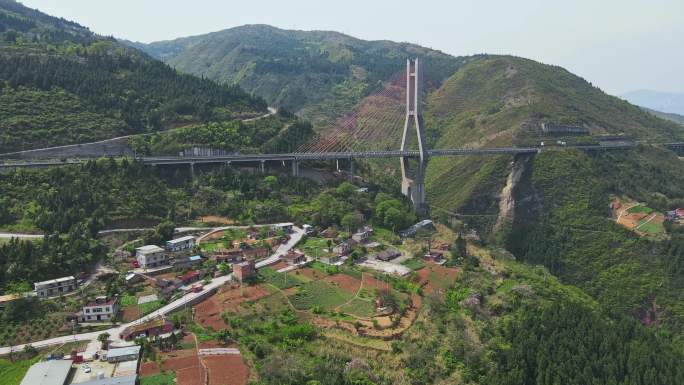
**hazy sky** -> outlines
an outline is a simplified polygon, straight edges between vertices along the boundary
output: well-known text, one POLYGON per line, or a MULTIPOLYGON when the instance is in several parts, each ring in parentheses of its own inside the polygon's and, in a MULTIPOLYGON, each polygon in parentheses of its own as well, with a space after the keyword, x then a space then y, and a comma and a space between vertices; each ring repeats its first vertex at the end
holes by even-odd
POLYGON ((411 2, 400 0, 224 0, 107 0, 22 0, 24 4, 53 15, 77 21, 97 33, 146 42, 206 33, 245 24, 263 23, 283 28, 335 30, 365 39, 383 39, 412 42, 456 55, 479 53, 512 54, 562 66, 613 94, 639 89, 675 92, 684 92, 684 0, 451 0, 418 0, 411 2))

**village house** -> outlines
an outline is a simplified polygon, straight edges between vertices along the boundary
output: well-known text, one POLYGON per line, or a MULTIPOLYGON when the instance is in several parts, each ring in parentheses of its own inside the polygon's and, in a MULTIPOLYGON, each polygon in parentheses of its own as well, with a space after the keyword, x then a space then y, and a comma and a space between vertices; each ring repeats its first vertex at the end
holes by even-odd
POLYGON ((63 294, 74 291, 77 287, 77 283, 76 278, 72 276, 67 276, 69 277, 65 277, 34 283, 34 290, 37 296, 41 298, 44 298, 53 296, 63 294))
POLYGON ((339 233, 338 231, 332 228, 328 228, 328 229, 322 231, 320 234, 323 238, 329 239, 333 239, 338 237, 339 233))
POLYGON ((440 250, 435 250, 433 249, 426 253, 424 257, 425 260, 440 264, 444 262, 445 260, 444 255, 444 251, 440 250))
POLYGON ((348 255, 352 250, 355 245, 354 242, 346 241, 344 241, 339 244, 333 247, 333 253, 334 253, 341 256, 348 255))
POLYGON ((107 362, 112 363, 116 363, 128 361, 137 361, 140 356, 141 346, 137 345, 124 347, 116 348, 111 348, 107 351, 106 356, 107 362))
POLYGON ((304 253, 301 252, 296 250, 290 250, 284 257, 285 260, 288 265, 295 265, 299 264, 304 263, 306 262, 306 258, 304 254, 304 253))
POLYGON ((231 263, 242 262, 243 258, 242 250, 238 249, 229 250, 223 249, 219 249, 209 258, 217 263, 231 263))
POLYGON ((198 255, 178 258, 174 258, 172 262, 172 266, 176 269, 180 270, 185 269, 198 264, 202 264, 202 257, 198 255))
POLYGON ((166 251, 171 252, 179 252, 193 249, 195 245, 195 236, 185 236, 180 238, 174 239, 167 241, 165 247, 166 251))
POLYGON ((124 329, 120 334, 120 338, 128 341, 140 337, 149 337, 156 336, 173 331, 173 324, 167 321, 163 318, 157 318, 157 319, 141 324, 130 326, 124 329))
POLYGON ((427 220, 427 219, 419 222, 406 229, 399 232, 400 236, 403 238, 415 236, 419 230, 435 230, 434 224, 432 220, 427 220))
POLYGON ((141 268, 153 268, 165 264, 167 260, 164 250, 160 247, 155 245, 147 245, 137 248, 136 249, 136 259, 138 263, 141 268))
POLYGON ((385 250, 380 252, 376 257, 379 260, 384 261, 386 262, 399 257, 400 255, 401 257, 401 252, 395 249, 391 249, 393 250, 385 250))
POLYGON ((275 231, 281 230, 286 234, 290 234, 292 232, 294 225, 293 223, 278 223, 280 224, 275 224, 270 228, 275 231))
POLYGON ((352 239, 357 242, 361 243, 365 243, 369 241, 372 234, 373 233, 373 229, 367 226, 365 226, 356 233, 352 235, 352 239))
POLYGON ((201 279, 201 275, 200 272, 195 270, 196 271, 190 271, 186 273, 180 277, 179 278, 185 286, 191 283, 199 281, 201 279))
POLYGON ((128 273, 125 277, 126 286, 127 285, 132 285, 136 283, 141 282, 144 280, 144 276, 134 273, 128 273))
POLYGON ((248 279, 256 276, 256 269, 254 260, 249 260, 251 261, 247 261, 233 265, 233 273, 236 279, 241 283, 248 279))
POLYGON ((109 321, 116 317, 119 309, 116 298, 108 298, 105 296, 101 296, 83 306, 82 312, 78 313, 79 322, 88 322, 109 321))

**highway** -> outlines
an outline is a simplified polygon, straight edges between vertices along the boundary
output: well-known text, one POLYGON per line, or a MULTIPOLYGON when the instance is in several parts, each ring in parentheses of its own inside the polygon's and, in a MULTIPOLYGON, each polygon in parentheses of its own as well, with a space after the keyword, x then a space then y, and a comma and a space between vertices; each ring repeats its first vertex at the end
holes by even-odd
MULTIPOLYGON (((333 160, 345 159, 419 157, 419 151, 415 150, 404 151, 398 150, 386 150, 382 151, 299 153, 265 154, 236 154, 219 156, 197 157, 162 156, 136 158, 141 162, 153 165, 223 163, 253 162, 282 161, 333 160)), ((529 154, 553 151, 563 151, 569 149, 577 149, 587 151, 626 150, 639 146, 635 141, 628 143, 623 143, 596 145, 577 145, 545 147, 505 147, 471 148, 435 149, 427 151, 430 157, 452 156, 468 156, 477 155, 481 156, 503 154, 529 154)), ((46 167, 82 163, 89 159, 70 159, 62 160, 47 160, 23 161, 7 161, 0 164, 0 168, 46 167)), ((662 145, 670 148, 681 147, 684 143, 668 143, 662 145)))

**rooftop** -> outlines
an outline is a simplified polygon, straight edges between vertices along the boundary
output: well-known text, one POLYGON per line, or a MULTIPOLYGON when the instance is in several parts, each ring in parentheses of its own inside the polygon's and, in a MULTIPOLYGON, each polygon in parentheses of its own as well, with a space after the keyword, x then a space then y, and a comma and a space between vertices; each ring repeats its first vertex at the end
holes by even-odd
POLYGON ((173 239, 166 242, 168 244, 176 244, 186 242, 192 240, 196 239, 195 238, 194 236, 184 236, 184 237, 173 239))
POLYGON ((70 360, 52 360, 39 362, 31 366, 22 380, 21 385, 63 385, 65 382, 71 369, 72 361, 70 360))
POLYGON ((35 285, 49 284, 66 282, 70 281, 75 280, 75 277, 73 276, 66 276, 68 277, 63 277, 50 280, 43 281, 39 282, 36 282, 35 285))
POLYGON ((189 257, 189 260, 192 261, 198 261, 202 259, 203 258, 199 255, 197 255, 189 257))
POLYGON ((139 355, 142 346, 137 345, 133 345, 133 346, 114 348, 109 349, 107 353, 107 359, 111 358, 132 355, 139 355))
POLYGON ((117 299, 115 298, 98 297, 93 301, 91 301, 84 306, 87 307, 100 306, 107 305, 111 305, 115 303, 117 299))
POLYGON ((137 376, 135 375, 129 375, 127 376, 115 377, 99 379, 94 380, 80 383, 77 385, 135 385, 137 376))
POLYGON ((154 245, 146 245, 144 246, 143 246, 136 248, 136 252, 137 251, 144 253, 158 252, 162 252, 164 251, 161 247, 154 245))

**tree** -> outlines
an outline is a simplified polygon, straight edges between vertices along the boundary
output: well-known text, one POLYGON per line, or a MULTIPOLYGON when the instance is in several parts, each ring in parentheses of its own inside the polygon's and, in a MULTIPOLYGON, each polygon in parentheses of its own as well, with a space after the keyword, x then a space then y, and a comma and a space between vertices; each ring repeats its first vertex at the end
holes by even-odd
POLYGON ((348 232, 351 233, 361 226, 363 223, 364 219, 362 214, 358 212, 349 213, 344 215, 341 221, 341 225, 347 228, 348 232))
POLYGON ((105 332, 98 335, 98 341, 101 342, 101 346, 103 350, 106 350, 108 345, 108 340, 110 336, 110 334, 105 332))

